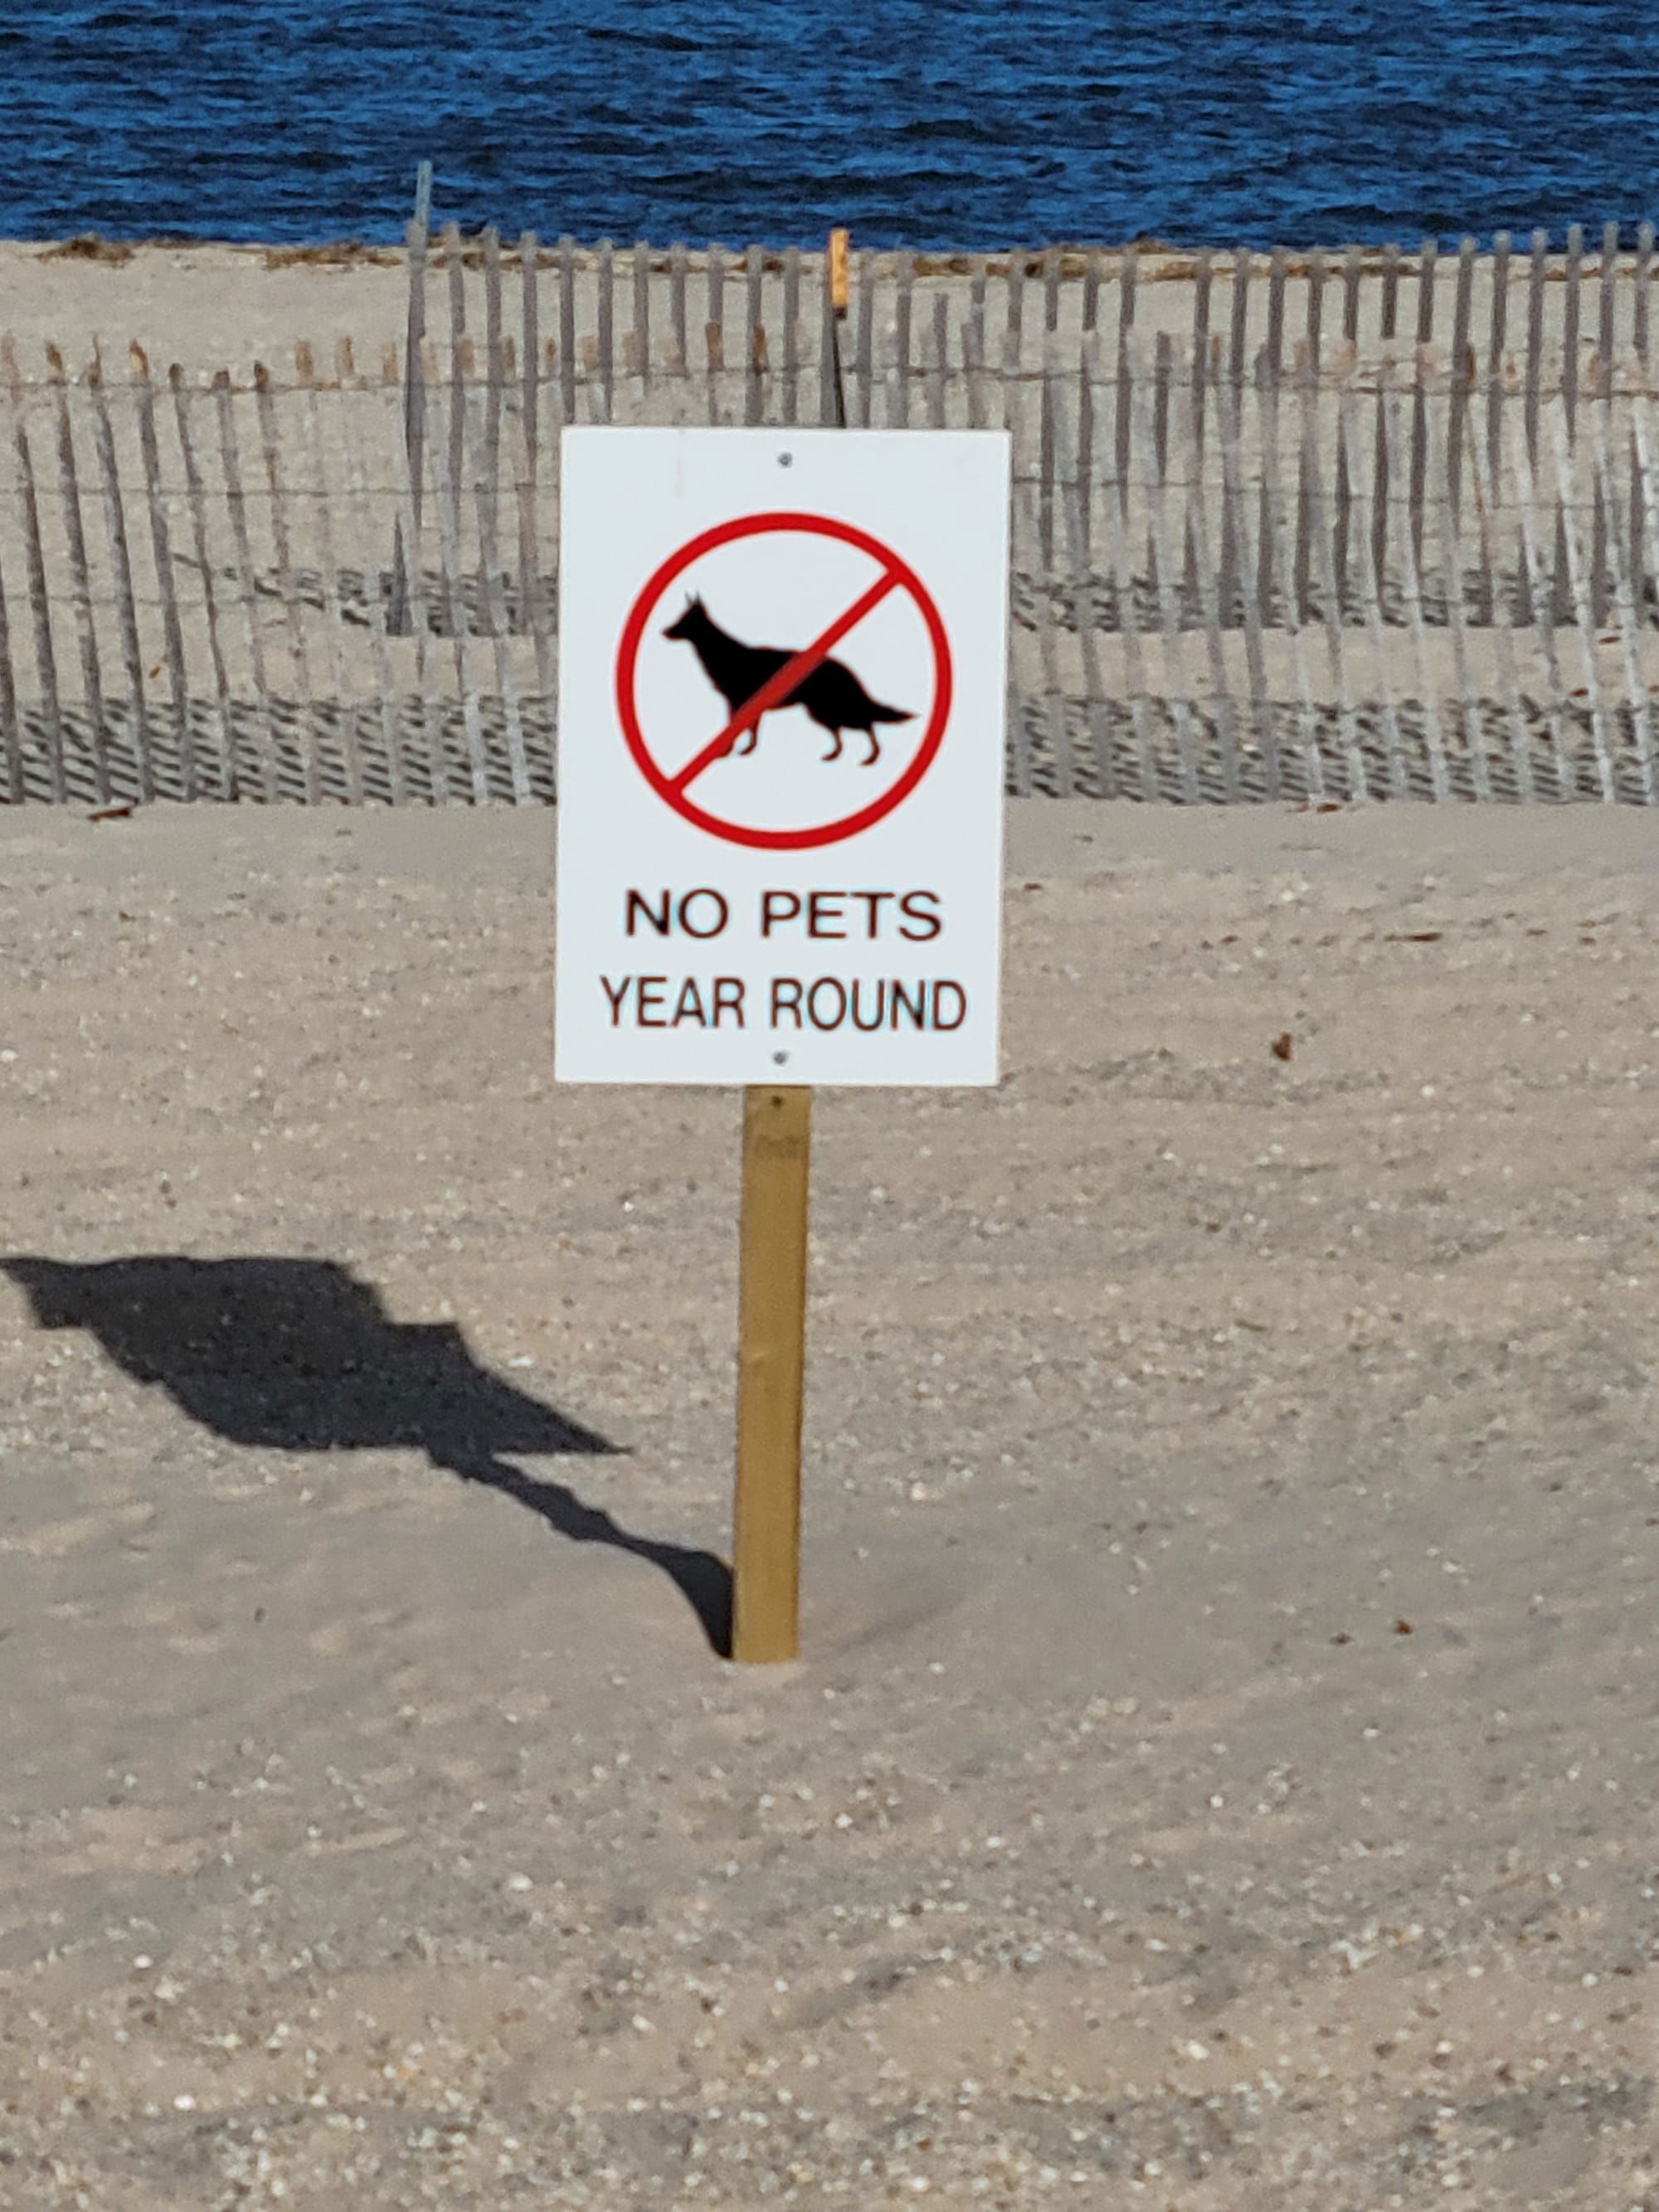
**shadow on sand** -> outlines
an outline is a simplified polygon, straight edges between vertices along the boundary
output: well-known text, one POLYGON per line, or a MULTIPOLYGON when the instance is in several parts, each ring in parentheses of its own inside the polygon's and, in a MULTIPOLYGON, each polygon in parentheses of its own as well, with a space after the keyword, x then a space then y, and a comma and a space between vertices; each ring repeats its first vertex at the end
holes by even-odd
POLYGON ((691 1605, 716 1653, 730 1654, 730 1570, 716 1555, 634 1534, 562 1484, 538 1480, 506 1463, 501 1455, 611 1455, 616 1446, 477 1364, 454 1323, 399 1324, 386 1315, 374 1288, 331 1261, 253 1256, 213 1261, 167 1255, 73 1264, 25 1255, 0 1261, 0 1267, 27 1293, 39 1327, 87 1330, 134 1380, 163 1387, 185 1414, 232 1443, 294 1452, 402 1447, 421 1449, 435 1466, 511 1496, 574 1542, 603 1544, 651 1562, 670 1577, 691 1605))

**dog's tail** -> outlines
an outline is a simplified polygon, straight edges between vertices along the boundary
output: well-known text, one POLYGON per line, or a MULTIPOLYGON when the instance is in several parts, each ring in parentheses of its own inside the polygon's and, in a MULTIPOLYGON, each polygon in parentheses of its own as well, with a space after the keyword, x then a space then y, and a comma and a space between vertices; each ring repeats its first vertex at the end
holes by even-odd
POLYGON ((867 702, 869 717, 872 723, 900 723, 915 718, 914 711, 899 709, 872 700, 867 702))

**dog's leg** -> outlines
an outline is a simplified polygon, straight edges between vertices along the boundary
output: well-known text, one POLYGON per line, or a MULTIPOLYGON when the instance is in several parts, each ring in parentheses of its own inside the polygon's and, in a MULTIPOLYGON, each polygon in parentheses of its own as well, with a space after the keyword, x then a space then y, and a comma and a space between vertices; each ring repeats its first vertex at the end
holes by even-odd
POLYGON ((873 765, 878 760, 880 750, 880 743, 873 728, 866 731, 869 749, 865 758, 864 765, 873 765))
POLYGON ((832 762, 840 757, 842 748, 842 732, 839 727, 831 727, 832 744, 830 750, 821 757, 824 762, 832 762))

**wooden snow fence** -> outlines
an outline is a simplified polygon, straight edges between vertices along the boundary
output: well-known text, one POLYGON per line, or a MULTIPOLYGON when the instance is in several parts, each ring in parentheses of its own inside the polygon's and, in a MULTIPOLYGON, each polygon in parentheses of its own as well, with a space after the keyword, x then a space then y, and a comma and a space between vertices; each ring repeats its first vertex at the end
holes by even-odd
MULTIPOLYGON (((878 428, 1006 425, 1015 438, 1010 790, 1188 802, 1409 798, 1653 802, 1659 653, 1659 421, 1651 375, 1652 235, 1569 248, 1261 257, 1060 251, 982 258, 854 253, 851 309, 839 332, 848 422, 878 428)), ((131 353, 88 363, 0 346, 0 799, 106 804, 153 798, 403 803, 546 802, 554 793, 559 428, 565 422, 812 426, 822 421, 835 336, 817 254, 502 243, 410 231, 408 338, 374 361, 340 348, 199 378, 131 353)))

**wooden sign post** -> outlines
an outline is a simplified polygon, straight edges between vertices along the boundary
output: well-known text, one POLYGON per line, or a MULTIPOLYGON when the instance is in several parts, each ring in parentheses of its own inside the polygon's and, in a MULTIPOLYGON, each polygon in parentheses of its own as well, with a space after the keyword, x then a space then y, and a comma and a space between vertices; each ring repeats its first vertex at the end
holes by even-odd
POLYGON ((805 1301, 811 1091, 806 1086, 758 1085, 746 1089, 744 1112, 736 1475, 733 1525, 732 1658, 745 1663, 788 1661, 798 1656, 805 1301))

